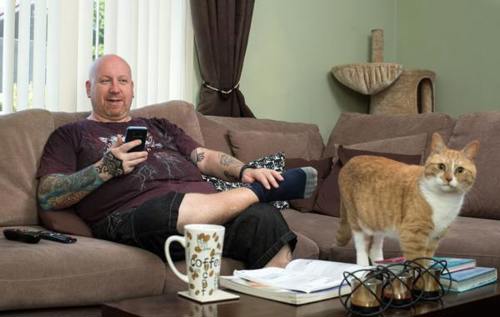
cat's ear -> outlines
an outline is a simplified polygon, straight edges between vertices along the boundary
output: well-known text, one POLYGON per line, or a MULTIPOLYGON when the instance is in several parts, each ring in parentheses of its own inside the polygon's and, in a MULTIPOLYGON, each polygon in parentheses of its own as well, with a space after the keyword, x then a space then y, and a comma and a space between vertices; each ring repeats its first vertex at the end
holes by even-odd
POLYGON ((436 132, 434 132, 432 136, 431 148, 432 152, 437 153, 439 153, 446 149, 446 146, 440 134, 436 132))
POLYGON ((462 150, 462 151, 467 158, 471 160, 474 160, 479 150, 479 146, 480 144, 479 140, 475 140, 466 145, 462 150))

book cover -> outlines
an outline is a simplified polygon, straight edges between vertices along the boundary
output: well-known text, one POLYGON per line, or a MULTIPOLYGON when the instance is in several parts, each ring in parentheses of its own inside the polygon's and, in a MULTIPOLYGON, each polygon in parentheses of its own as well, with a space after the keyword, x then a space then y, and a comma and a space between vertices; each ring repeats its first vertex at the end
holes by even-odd
POLYGON ((448 275, 443 275, 441 278, 441 282, 445 288, 449 285, 450 278, 451 282, 450 291, 455 292, 462 292, 495 282, 497 281, 497 268, 477 267, 467 269, 453 272, 448 275))
POLYGON ((433 258, 437 261, 446 260, 447 262, 447 267, 450 272, 454 272, 467 269, 476 267, 476 260, 471 258, 464 258, 442 257, 435 257, 433 258))

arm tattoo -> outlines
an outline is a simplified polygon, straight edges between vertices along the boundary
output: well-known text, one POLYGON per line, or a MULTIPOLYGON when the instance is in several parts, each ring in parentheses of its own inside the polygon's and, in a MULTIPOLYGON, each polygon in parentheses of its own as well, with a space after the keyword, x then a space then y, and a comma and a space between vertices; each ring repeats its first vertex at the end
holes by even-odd
POLYGON ((200 162, 205 159, 205 152, 201 151, 197 152, 199 151, 196 149, 192 151, 191 156, 191 161, 195 164, 196 164, 200 162))
POLYGON ((105 173, 114 177, 119 176, 124 174, 124 172, 122 164, 122 160, 119 159, 115 157, 111 151, 109 151, 105 153, 103 157, 103 161, 102 165, 96 167, 98 174, 105 173))
POLYGON ((53 174, 46 176, 41 179, 38 191, 38 200, 41 207, 45 210, 66 208, 79 202, 84 197, 101 185, 103 181, 100 177, 98 172, 94 165, 93 165, 70 175, 58 174, 53 174))
POLYGON ((232 165, 238 161, 234 158, 226 154, 222 153, 221 152, 219 163, 223 166, 228 166, 232 165))

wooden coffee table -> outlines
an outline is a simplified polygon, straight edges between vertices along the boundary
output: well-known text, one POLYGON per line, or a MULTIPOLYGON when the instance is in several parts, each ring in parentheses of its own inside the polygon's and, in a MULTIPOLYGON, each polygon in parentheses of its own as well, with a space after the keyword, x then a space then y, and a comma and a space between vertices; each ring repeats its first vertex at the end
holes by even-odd
MULTIPOLYGON (((104 304, 102 308, 102 317, 119 317, 138 316, 143 317, 166 316, 213 317, 250 317, 254 316, 267 317, 303 317, 310 316, 318 317, 323 316, 327 317, 348 316, 338 298, 299 306, 289 305, 242 294, 240 299, 232 301, 207 304, 199 304, 181 297, 174 293, 164 295, 125 300, 104 304)), ((500 285, 493 284, 463 293, 451 293, 447 295, 440 301, 419 303, 413 308, 406 310, 389 310, 384 312, 384 316, 426 316, 453 317, 481 315, 496 311, 500 304, 500 285)))

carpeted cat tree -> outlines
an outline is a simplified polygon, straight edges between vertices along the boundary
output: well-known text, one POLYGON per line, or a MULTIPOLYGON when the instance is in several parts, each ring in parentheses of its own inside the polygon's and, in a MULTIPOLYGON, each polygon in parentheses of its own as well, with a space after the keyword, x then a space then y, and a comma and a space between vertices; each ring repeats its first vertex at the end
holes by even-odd
POLYGON ((404 70, 401 64, 383 62, 383 54, 384 42, 382 29, 376 29, 371 31, 371 63, 366 63, 342 65, 333 67, 332 73, 336 79, 346 86, 360 93, 370 96, 370 114, 410 114, 430 112, 434 112, 434 90, 435 72, 428 70, 404 70))

